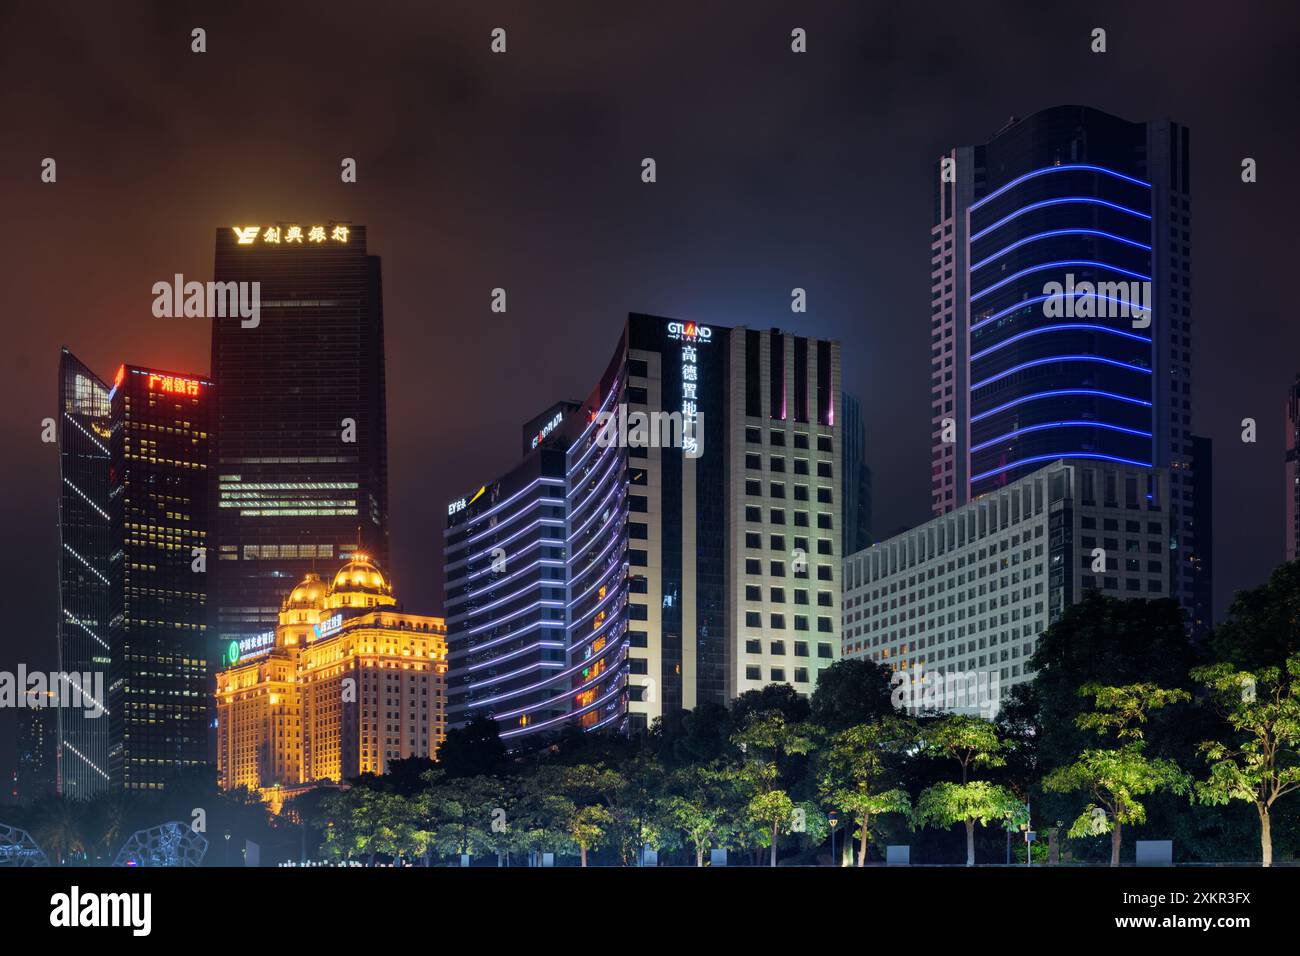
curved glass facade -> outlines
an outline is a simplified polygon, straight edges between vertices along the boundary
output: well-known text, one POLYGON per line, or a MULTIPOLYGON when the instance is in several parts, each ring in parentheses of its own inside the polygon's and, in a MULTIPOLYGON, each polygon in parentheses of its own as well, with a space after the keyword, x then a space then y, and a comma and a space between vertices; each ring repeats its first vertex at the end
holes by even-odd
POLYGON ((1044 151, 1034 130, 1018 130, 1011 144, 996 140, 986 148, 986 164, 1006 171, 1003 182, 969 208, 970 495, 985 494, 1061 457, 1090 458, 1133 465, 1153 465, 1152 340, 1148 321, 1133 318, 1133 306, 1150 305, 1151 259, 1151 184, 1132 173, 1140 136, 1126 146, 1119 141, 1106 162, 1061 162, 1057 151, 1044 151))
POLYGON ((564 403, 540 418, 544 423, 526 443, 524 461, 509 473, 450 504, 445 540, 448 661, 448 725, 463 724, 482 714, 497 720, 504 741, 556 731, 569 722, 588 730, 619 723, 626 716, 627 638, 626 448, 597 444, 596 413, 619 402, 626 379, 622 345, 614 364, 587 404, 564 403))

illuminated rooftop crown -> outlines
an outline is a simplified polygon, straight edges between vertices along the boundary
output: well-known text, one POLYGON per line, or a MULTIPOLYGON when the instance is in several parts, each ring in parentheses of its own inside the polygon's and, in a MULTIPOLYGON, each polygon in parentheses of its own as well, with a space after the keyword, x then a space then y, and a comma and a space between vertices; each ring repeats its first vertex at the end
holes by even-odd
POLYGON ((327 588, 317 573, 312 572, 307 574, 302 582, 291 591, 284 605, 284 609, 301 608, 308 608, 323 609, 325 599, 327 595, 327 588))
POLYGON ((366 555, 357 554, 335 574, 327 601, 330 607, 381 605, 395 605, 393 590, 375 564, 366 555))

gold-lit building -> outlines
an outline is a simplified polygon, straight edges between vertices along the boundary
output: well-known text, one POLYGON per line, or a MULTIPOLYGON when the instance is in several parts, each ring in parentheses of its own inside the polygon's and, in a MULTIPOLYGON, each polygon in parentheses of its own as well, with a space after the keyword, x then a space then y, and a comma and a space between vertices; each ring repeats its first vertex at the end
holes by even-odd
POLYGON ((373 562, 357 554, 328 583, 312 572, 283 601, 276 630, 233 643, 225 650, 224 669, 217 674, 218 762, 220 784, 225 790, 243 786, 258 791, 278 809, 284 797, 317 783, 343 780, 367 772, 383 774, 390 760, 434 755, 445 734, 446 629, 443 618, 405 613, 399 608, 391 586, 373 562))

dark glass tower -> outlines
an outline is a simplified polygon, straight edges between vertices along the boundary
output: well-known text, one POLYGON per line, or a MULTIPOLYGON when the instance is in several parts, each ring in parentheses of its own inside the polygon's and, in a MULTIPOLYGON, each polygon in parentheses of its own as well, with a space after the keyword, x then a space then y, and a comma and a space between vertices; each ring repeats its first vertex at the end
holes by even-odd
MULTIPOLYGON (((109 559, 114 550, 109 510, 110 419, 109 388, 65 347, 61 350, 58 388, 60 485, 58 524, 60 541, 57 634, 58 669, 62 673, 108 673, 109 664, 109 627, 112 614, 109 559)), ((69 797, 88 797, 109 787, 109 720, 87 716, 83 707, 57 707, 57 791, 69 797)))
POLYGON ((125 366, 118 373, 110 398, 111 416, 109 511, 114 545, 109 574, 113 606, 109 634, 111 662, 108 681, 109 773, 115 787, 131 790, 160 790, 172 774, 208 763, 207 729, 216 654, 208 636, 208 532, 211 382, 196 375, 125 366))
POLYGON ((256 322, 237 316, 213 319, 212 366, 216 390, 213 546, 214 628, 223 644, 275 628, 282 596, 310 572, 332 567, 358 550, 388 568, 386 407, 380 259, 366 254, 366 227, 337 223, 315 226, 303 223, 218 228, 216 235, 215 280, 259 284, 260 315, 256 322))
POLYGON ((843 446, 842 491, 842 554, 847 556, 869 547, 871 543, 871 519, 872 497, 871 472, 866 460, 866 432, 860 404, 856 398, 846 392, 841 396, 843 446))
POLYGON ((932 233, 932 499, 936 515, 1006 485, 1057 458, 1087 459, 1170 469, 1171 593, 1194 616, 1198 550, 1194 511, 1194 451, 1191 431, 1189 131, 1170 121, 1132 123, 1087 107, 1062 105, 1010 123, 985 145, 954 148, 936 170, 935 224, 932 233), (1149 321, 1122 313, 1120 287, 1149 297, 1149 321))

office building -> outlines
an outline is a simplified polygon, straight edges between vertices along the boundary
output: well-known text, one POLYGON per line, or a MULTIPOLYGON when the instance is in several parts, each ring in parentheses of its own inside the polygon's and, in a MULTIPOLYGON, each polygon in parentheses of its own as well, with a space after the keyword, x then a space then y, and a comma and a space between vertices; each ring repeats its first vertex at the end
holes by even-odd
POLYGON ((109 396, 111 414, 109 504, 113 549, 109 565, 112 616, 109 623, 108 725, 109 731, 108 772, 115 789, 160 790, 177 771, 191 771, 209 763, 207 737, 214 658, 208 636, 208 514, 212 383, 201 376, 125 365, 119 369, 109 396))
POLYGON ((1087 460, 1063 460, 1022 476, 914 529, 844 559, 843 655, 876 661, 914 681, 927 673, 989 689, 993 699, 947 709, 979 709, 988 715, 1011 687, 1033 677, 1028 663, 1044 630, 1089 589, 1119 598, 1168 598, 1169 480, 1166 470, 1087 460))
POLYGON ((319 783, 344 781, 364 773, 383 775, 393 760, 434 756, 445 734, 445 629, 441 618, 405 612, 398 602, 391 584, 372 560, 358 553, 327 581, 311 571, 283 599, 274 630, 228 642, 217 678, 218 773, 223 789, 247 788, 260 794, 278 812, 284 800, 319 783))
MULTIPOLYGON (((115 550, 109 510, 110 418, 109 387, 66 348, 61 349, 57 403, 60 413, 57 429, 60 479, 58 506, 58 604, 56 626, 58 670, 62 673, 107 673, 110 659, 109 632, 112 609, 110 557, 115 550)), ((108 720, 88 717, 83 708, 59 708, 55 713, 57 727, 56 786, 59 793, 69 797, 90 797, 110 787, 108 720)))
POLYGON ((872 541, 871 513, 872 509, 872 475, 867 462, 865 421, 858 400, 846 392, 841 395, 843 456, 842 523, 843 535, 842 554, 847 555, 865 549, 872 541))
POLYGON ((446 535, 449 722, 455 726, 483 713, 497 719, 507 740, 555 731, 563 726, 642 728, 667 711, 726 701, 775 680, 810 694, 820 670, 838 658, 841 440, 836 418, 841 385, 837 343, 633 313, 600 380, 583 402, 560 402, 524 425, 525 459, 499 479, 477 484, 450 505, 446 535))
POLYGON ((987 144, 954 148, 937 163, 932 253, 931 369, 933 513, 942 515, 1062 457, 1167 469, 1171 534, 1170 589, 1194 622, 1197 589, 1205 587, 1204 543, 1194 525, 1197 463, 1191 426, 1190 159, 1188 128, 1166 121, 1132 123, 1090 108, 1061 105, 1006 124, 987 144))
POLYGON ((19 802, 30 802, 56 793, 57 714, 58 694, 55 690, 38 691, 28 690, 24 707, 20 708, 17 715, 18 725, 16 763, 10 797, 19 802))
POLYGON ((212 318, 212 374, 216 387, 215 429, 217 438, 213 492, 213 625, 223 643, 275 629, 283 595, 308 573, 332 566, 361 551, 384 566, 388 559, 388 497, 384 343, 380 259, 367 253, 366 227, 344 223, 304 223, 239 225, 216 231, 215 280, 220 284, 242 284, 241 302, 258 302, 258 315, 212 318))

